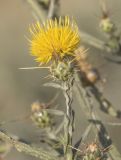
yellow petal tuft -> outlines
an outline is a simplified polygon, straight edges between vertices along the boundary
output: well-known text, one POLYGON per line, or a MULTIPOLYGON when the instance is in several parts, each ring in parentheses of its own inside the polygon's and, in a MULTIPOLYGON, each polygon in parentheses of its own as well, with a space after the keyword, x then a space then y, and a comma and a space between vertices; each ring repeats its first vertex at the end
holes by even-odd
POLYGON ((72 20, 67 16, 63 17, 65 18, 60 17, 58 21, 56 18, 54 20, 50 19, 48 20, 43 24, 42 25, 38 22, 34 25, 33 25, 29 28, 31 35, 30 45, 31 53, 34 57, 35 56, 37 61, 43 63, 47 63, 52 60, 56 60, 61 59, 65 56, 70 54, 73 55, 74 50, 78 47, 80 40, 79 34, 78 32, 78 28, 74 20, 72 20))

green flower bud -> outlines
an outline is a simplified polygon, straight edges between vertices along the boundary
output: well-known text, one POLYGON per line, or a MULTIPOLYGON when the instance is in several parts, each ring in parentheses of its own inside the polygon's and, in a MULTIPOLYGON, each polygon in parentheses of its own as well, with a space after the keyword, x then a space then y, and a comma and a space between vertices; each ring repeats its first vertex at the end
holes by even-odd
POLYGON ((100 27, 103 32, 109 34, 114 32, 115 30, 115 26, 111 21, 109 18, 105 18, 101 20, 100 27))
POLYGON ((70 62, 65 62, 59 61, 58 63, 54 63, 51 68, 51 72, 54 78, 55 78, 62 81, 67 81, 73 74, 73 68, 70 62))
POLYGON ((52 118, 49 113, 45 110, 42 110, 39 112, 32 113, 31 118, 35 125, 40 128, 44 128, 51 127, 53 125, 52 120, 52 118))

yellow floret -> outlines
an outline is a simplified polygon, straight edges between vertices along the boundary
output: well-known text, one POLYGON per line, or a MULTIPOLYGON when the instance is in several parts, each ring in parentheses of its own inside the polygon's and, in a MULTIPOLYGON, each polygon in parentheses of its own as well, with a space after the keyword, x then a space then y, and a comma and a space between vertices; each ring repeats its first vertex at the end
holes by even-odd
POLYGON ((78 32, 78 28, 76 24, 72 19, 72 22, 68 16, 67 16, 63 18, 60 17, 59 20, 55 19, 55 20, 50 19, 48 20, 42 25, 38 22, 30 28, 31 35, 30 46, 31 54, 36 57, 36 60, 41 63, 47 63, 51 60, 61 60, 64 56, 69 55, 73 55, 74 50, 78 47, 80 40, 79 34, 78 32))

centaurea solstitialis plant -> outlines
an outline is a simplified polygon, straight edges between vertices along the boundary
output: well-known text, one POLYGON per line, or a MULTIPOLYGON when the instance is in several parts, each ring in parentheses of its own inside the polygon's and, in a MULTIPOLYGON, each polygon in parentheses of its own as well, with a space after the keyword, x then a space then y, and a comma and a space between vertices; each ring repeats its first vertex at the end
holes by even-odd
POLYGON ((52 19, 47 20, 42 26, 39 22, 29 28, 31 34, 31 38, 29 39, 30 43, 30 50, 32 55, 36 57, 37 62, 39 62, 40 67, 34 67, 37 68, 42 68, 44 67, 49 69, 50 73, 50 77, 54 79, 57 83, 49 83, 44 86, 50 86, 61 89, 63 91, 66 101, 66 113, 58 112, 58 110, 54 110, 48 109, 46 104, 41 105, 36 103, 32 105, 32 113, 31 118, 34 123, 40 128, 49 128, 49 130, 46 130, 49 138, 55 141, 55 144, 59 142, 62 146, 61 149, 61 153, 59 152, 57 157, 51 153, 47 152, 42 149, 34 148, 28 145, 15 140, 2 133, 0 135, 2 139, 6 140, 17 148, 18 151, 22 151, 29 154, 44 160, 64 159, 69 160, 77 159, 88 160, 105 160, 104 152, 99 147, 96 143, 93 143, 87 147, 83 153, 83 155, 79 155, 75 154, 74 150, 81 152, 79 148, 76 148, 72 146, 73 133, 74 129, 74 112, 72 108, 72 89, 75 78, 75 74, 79 66, 84 76, 90 83, 94 83, 97 79, 97 75, 93 73, 92 67, 86 63, 85 58, 85 49, 81 49, 80 51, 76 51, 80 43, 80 38, 78 28, 74 20, 66 16, 67 17, 52 20, 52 19), (63 122, 64 133, 61 134, 61 137, 58 137, 53 131, 53 124, 50 116, 53 112, 53 110, 55 115, 59 114, 64 116, 64 124, 63 122), (47 66, 41 66, 45 64, 47 66), (86 65, 86 70, 85 68, 86 65), (90 77, 91 74, 91 79, 90 77))
MULTIPOLYGON (((74 113, 71 106, 72 102, 72 92, 71 90, 73 85, 74 77, 74 67, 73 62, 75 58, 75 56, 74 52, 77 48, 79 45, 80 41, 80 37, 78 32, 78 28, 74 20, 72 20, 67 16, 63 17, 65 18, 59 18, 59 20, 55 19, 56 20, 47 20, 47 22, 41 25, 37 22, 30 30, 32 36, 30 41, 30 45, 31 53, 35 56, 37 61, 42 64, 46 64, 50 62, 49 66, 50 70, 50 76, 52 76, 55 80, 59 80, 61 82, 59 87, 63 90, 64 95, 66 99, 66 111, 64 129, 64 155, 65 153, 67 159, 69 160, 73 158, 72 151, 72 149, 68 146, 72 146, 72 137, 74 121, 74 113)), ((52 86, 57 86, 57 83, 52 86)))
MULTIPOLYGON (((44 84, 47 86, 51 86, 53 87, 62 89, 66 100, 66 113, 64 119, 64 129, 63 141, 62 143, 63 145, 64 157, 68 160, 76 159, 75 158, 72 145, 72 140, 74 128, 74 112, 71 105, 72 105, 72 89, 74 81, 74 74, 77 70, 77 68, 80 64, 74 62, 76 62, 81 61, 81 57, 83 62, 85 55, 84 57, 84 55, 86 51, 84 48, 80 49, 79 54, 78 53, 77 55, 78 51, 76 51, 79 46, 80 42, 80 38, 78 28, 74 20, 69 18, 70 17, 66 16, 63 18, 60 17, 57 21, 56 17, 54 20, 48 20, 43 24, 41 26, 39 22, 38 22, 30 28, 31 35, 30 44, 30 50, 32 55, 36 57, 37 62, 39 62, 41 66, 42 64, 46 64, 50 70, 50 77, 55 78, 53 79, 60 83, 59 84, 55 83, 44 84)), ((97 155, 92 156, 96 158, 102 158, 101 153, 97 155)), ((88 63, 82 62, 84 63, 81 63, 81 69, 82 71, 83 66, 88 63)), ((89 160, 93 160, 90 156, 89 157, 87 152, 86 154, 86 158, 87 156, 89 160)), ((94 77, 95 76, 98 76, 93 74, 93 79, 94 82, 97 78, 94 77)), ((87 65, 88 67, 88 71, 90 71, 89 65, 87 65)), ((87 73, 85 70, 85 74, 87 74, 87 73)), ((92 72, 91 74, 91 79, 92 77, 92 72)), ((88 75, 87 75, 87 79, 88 79, 88 75)), ((85 155, 84 158, 85 160, 85 155)))

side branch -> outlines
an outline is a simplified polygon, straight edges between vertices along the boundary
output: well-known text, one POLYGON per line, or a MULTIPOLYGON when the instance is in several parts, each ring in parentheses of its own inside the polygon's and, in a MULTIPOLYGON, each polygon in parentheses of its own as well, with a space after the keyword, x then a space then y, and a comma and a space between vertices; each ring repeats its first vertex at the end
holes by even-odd
POLYGON ((56 157, 48 152, 43 150, 43 149, 35 147, 33 147, 29 145, 22 142, 16 140, 10 137, 4 133, 0 131, 0 139, 2 139, 2 140, 7 142, 8 143, 9 143, 14 147, 20 152, 23 152, 31 156, 38 158, 42 160, 55 160, 60 159, 56 157))
POLYGON ((32 12, 36 15, 36 19, 37 18, 41 21, 43 22, 47 16, 46 10, 45 12, 41 7, 37 2, 38 1, 32 0, 27 0, 28 4, 31 6, 32 10, 32 12))
POLYGON ((84 112, 86 117, 87 117, 88 121, 91 117, 95 121, 94 123, 96 127, 93 129, 94 133, 97 133, 97 128, 98 130, 98 135, 100 139, 101 137, 100 142, 101 142, 103 147, 106 147, 107 144, 111 145, 111 148, 108 153, 109 153, 109 154, 112 159, 113 160, 121 160, 121 155, 116 147, 112 142, 112 141, 109 137, 108 133, 105 127, 100 120, 100 119, 97 113, 96 114, 97 119, 98 117, 98 122, 95 118, 90 111, 91 111, 91 105, 87 96, 86 97, 85 89, 81 86, 81 82, 77 74, 76 77, 76 81, 74 86, 74 90, 75 96, 76 96, 81 108, 84 112), (103 132, 102 134, 102 130, 103 128, 103 132), (103 142, 105 143, 102 143, 103 142))
POLYGON ((96 38, 95 37, 88 34, 82 31, 78 32, 80 33, 80 37, 81 37, 83 42, 89 45, 94 47, 103 51, 109 52, 110 54, 111 50, 110 47, 106 46, 104 42, 96 38))

